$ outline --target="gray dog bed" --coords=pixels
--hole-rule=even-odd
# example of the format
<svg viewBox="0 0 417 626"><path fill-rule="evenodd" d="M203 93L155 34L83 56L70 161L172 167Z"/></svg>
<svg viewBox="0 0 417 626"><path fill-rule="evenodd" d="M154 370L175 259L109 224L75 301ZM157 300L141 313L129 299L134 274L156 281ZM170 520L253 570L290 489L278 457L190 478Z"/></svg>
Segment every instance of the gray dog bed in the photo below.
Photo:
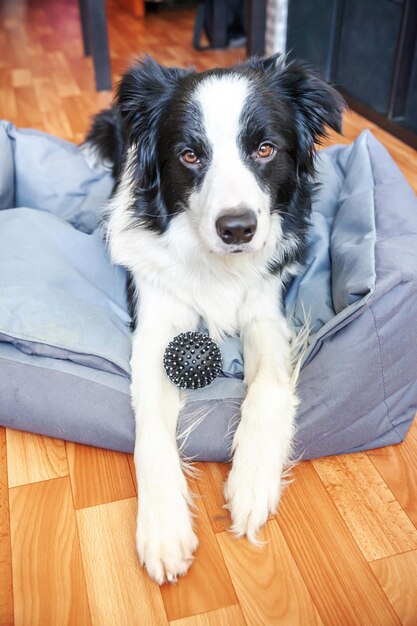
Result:
<svg viewBox="0 0 417 626"><path fill-rule="evenodd" d="M17 130L5 121L0 127L0 423L6 426L116 450L132 452L134 443L134 421L129 398L130 331L124 292L125 273L111 265L96 224L98 214L113 185L108 171L73 145L36 131ZM388 154L369 132L364 132L352 145L327 148L318 157L318 179L322 184L314 203L310 253L304 273L291 285L286 298L287 313L297 332L308 317L312 328L300 376L299 391L301 402L297 417L296 452L306 458L366 449L401 442L417 409L417 199ZM223 343L223 375L206 389L190 392L181 419L179 438L186 455L201 460L227 460L244 393L242 356L238 339Z"/></svg>

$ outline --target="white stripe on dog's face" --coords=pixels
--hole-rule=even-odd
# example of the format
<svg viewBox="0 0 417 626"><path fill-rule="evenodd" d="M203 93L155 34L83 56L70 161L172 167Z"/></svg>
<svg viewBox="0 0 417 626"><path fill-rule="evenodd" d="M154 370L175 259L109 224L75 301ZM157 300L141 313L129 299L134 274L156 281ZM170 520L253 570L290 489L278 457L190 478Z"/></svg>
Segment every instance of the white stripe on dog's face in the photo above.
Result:
<svg viewBox="0 0 417 626"><path fill-rule="evenodd" d="M189 206L192 212L200 234L210 251L220 254L243 251L258 251L264 245L268 235L270 223L270 197L259 185L254 174L245 163L239 145L239 137L242 132L242 113L251 89L249 81L244 77L235 75L209 76L198 86L195 96L202 112L204 132L211 148L211 161L200 188L192 193L189 200ZM257 218L257 228L252 240L248 243L237 245L226 244L219 236L216 229L216 221L219 216L229 213L238 214L248 210L253 211Z"/></svg>

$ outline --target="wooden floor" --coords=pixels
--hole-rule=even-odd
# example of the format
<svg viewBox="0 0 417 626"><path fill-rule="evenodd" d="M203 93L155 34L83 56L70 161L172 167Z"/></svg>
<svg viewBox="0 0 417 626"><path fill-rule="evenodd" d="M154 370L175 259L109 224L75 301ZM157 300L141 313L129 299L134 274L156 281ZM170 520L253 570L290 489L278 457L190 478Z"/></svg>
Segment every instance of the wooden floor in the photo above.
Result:
<svg viewBox="0 0 417 626"><path fill-rule="evenodd" d="M191 486L197 495L199 547L191 572L175 586L156 587L140 569L135 554L134 538L137 501L132 457L0 428L0 625L50 626L94 624L100 626L173 624L177 626L269 625L386 626L393 624L417 626L417 423L402 445L370 452L302 463L294 471L294 481L286 491L279 514L269 520L262 534L265 544L256 548L244 540L235 541L227 531L229 519L222 505L221 487L229 467L218 464L200 464L201 476ZM112 100L109 93L95 94L91 60L83 58L76 0L7 0L0 6L0 115L21 126L36 127L79 142L87 128L89 116ZM206 67L233 62L243 51L195 52L190 45L193 16L190 12L149 17L145 22L136 21L114 4L108 4L112 64L115 78L133 56L147 50L163 63ZM417 187L417 153L352 112L345 116L345 138L332 137L331 141L350 142L367 125L388 148L416 191Z"/></svg>

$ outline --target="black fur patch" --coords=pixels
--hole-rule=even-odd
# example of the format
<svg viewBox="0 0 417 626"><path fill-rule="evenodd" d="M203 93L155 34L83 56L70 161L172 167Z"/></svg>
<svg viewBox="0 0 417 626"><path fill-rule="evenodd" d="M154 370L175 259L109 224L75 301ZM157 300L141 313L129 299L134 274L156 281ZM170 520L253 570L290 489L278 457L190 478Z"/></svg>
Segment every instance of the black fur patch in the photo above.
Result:
<svg viewBox="0 0 417 626"><path fill-rule="evenodd" d="M175 113L172 107L176 108L177 96L180 85L186 77L195 72L191 70L162 67L147 56L143 62L137 63L125 74L119 86L117 101L123 123L123 131L128 139L128 145L135 145L137 150L135 198L134 206L128 208L133 212L135 218L132 222L133 227L139 223L156 233L161 234L166 230L172 217L183 209L179 201L167 201L164 192L164 172L172 147L167 142L162 129L168 118L173 129L177 125L171 124ZM162 137L166 141L161 145Z"/></svg>
<svg viewBox="0 0 417 626"><path fill-rule="evenodd" d="M306 235L309 225L314 172L315 147L326 135L326 126L340 133L344 103L342 97L331 87L318 78L303 65L294 63L286 63L284 57L275 56L265 60L252 59L239 68L250 81L252 86L251 98L242 115L240 141L242 157L258 179L259 184L271 195L271 211L280 214L284 239L298 241L297 248L276 250L276 257L267 264L270 273L281 273L286 266L305 261ZM252 155L263 141L271 142L277 149L274 159L266 162L255 160Z"/></svg>
<svg viewBox="0 0 417 626"><path fill-rule="evenodd" d="M101 159L113 164L112 173L117 182L121 173L125 152L125 142L123 138L121 118L117 106L102 111L93 117L93 121L90 129L86 137L85 142L94 145L98 152Z"/></svg>

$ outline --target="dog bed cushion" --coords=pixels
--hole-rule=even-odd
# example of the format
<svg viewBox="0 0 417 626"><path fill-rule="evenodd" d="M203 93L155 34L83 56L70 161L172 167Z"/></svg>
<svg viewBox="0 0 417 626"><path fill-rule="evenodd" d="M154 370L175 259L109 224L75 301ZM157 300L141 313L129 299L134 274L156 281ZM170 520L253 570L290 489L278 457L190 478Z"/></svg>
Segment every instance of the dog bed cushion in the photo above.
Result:
<svg viewBox="0 0 417 626"><path fill-rule="evenodd" d="M111 264L96 222L113 183L109 170L95 160L94 155L69 143L32 130L19 130L5 121L0 126L0 423L9 427L131 453L134 445L134 419L130 405L129 388L131 339L125 297L125 272ZM292 283L286 295L286 310L296 333L308 323L311 329L299 380L300 407L297 415L296 454L305 458L362 450L401 442L417 410L417 199L387 152L368 131L349 146L335 146L321 151L317 159L317 178L320 186L314 201L309 255L303 273ZM229 460L230 445L244 394L242 351L239 339L229 339L222 344L223 374L207 388L189 393L181 416L178 437L185 455L197 460Z"/></svg>

